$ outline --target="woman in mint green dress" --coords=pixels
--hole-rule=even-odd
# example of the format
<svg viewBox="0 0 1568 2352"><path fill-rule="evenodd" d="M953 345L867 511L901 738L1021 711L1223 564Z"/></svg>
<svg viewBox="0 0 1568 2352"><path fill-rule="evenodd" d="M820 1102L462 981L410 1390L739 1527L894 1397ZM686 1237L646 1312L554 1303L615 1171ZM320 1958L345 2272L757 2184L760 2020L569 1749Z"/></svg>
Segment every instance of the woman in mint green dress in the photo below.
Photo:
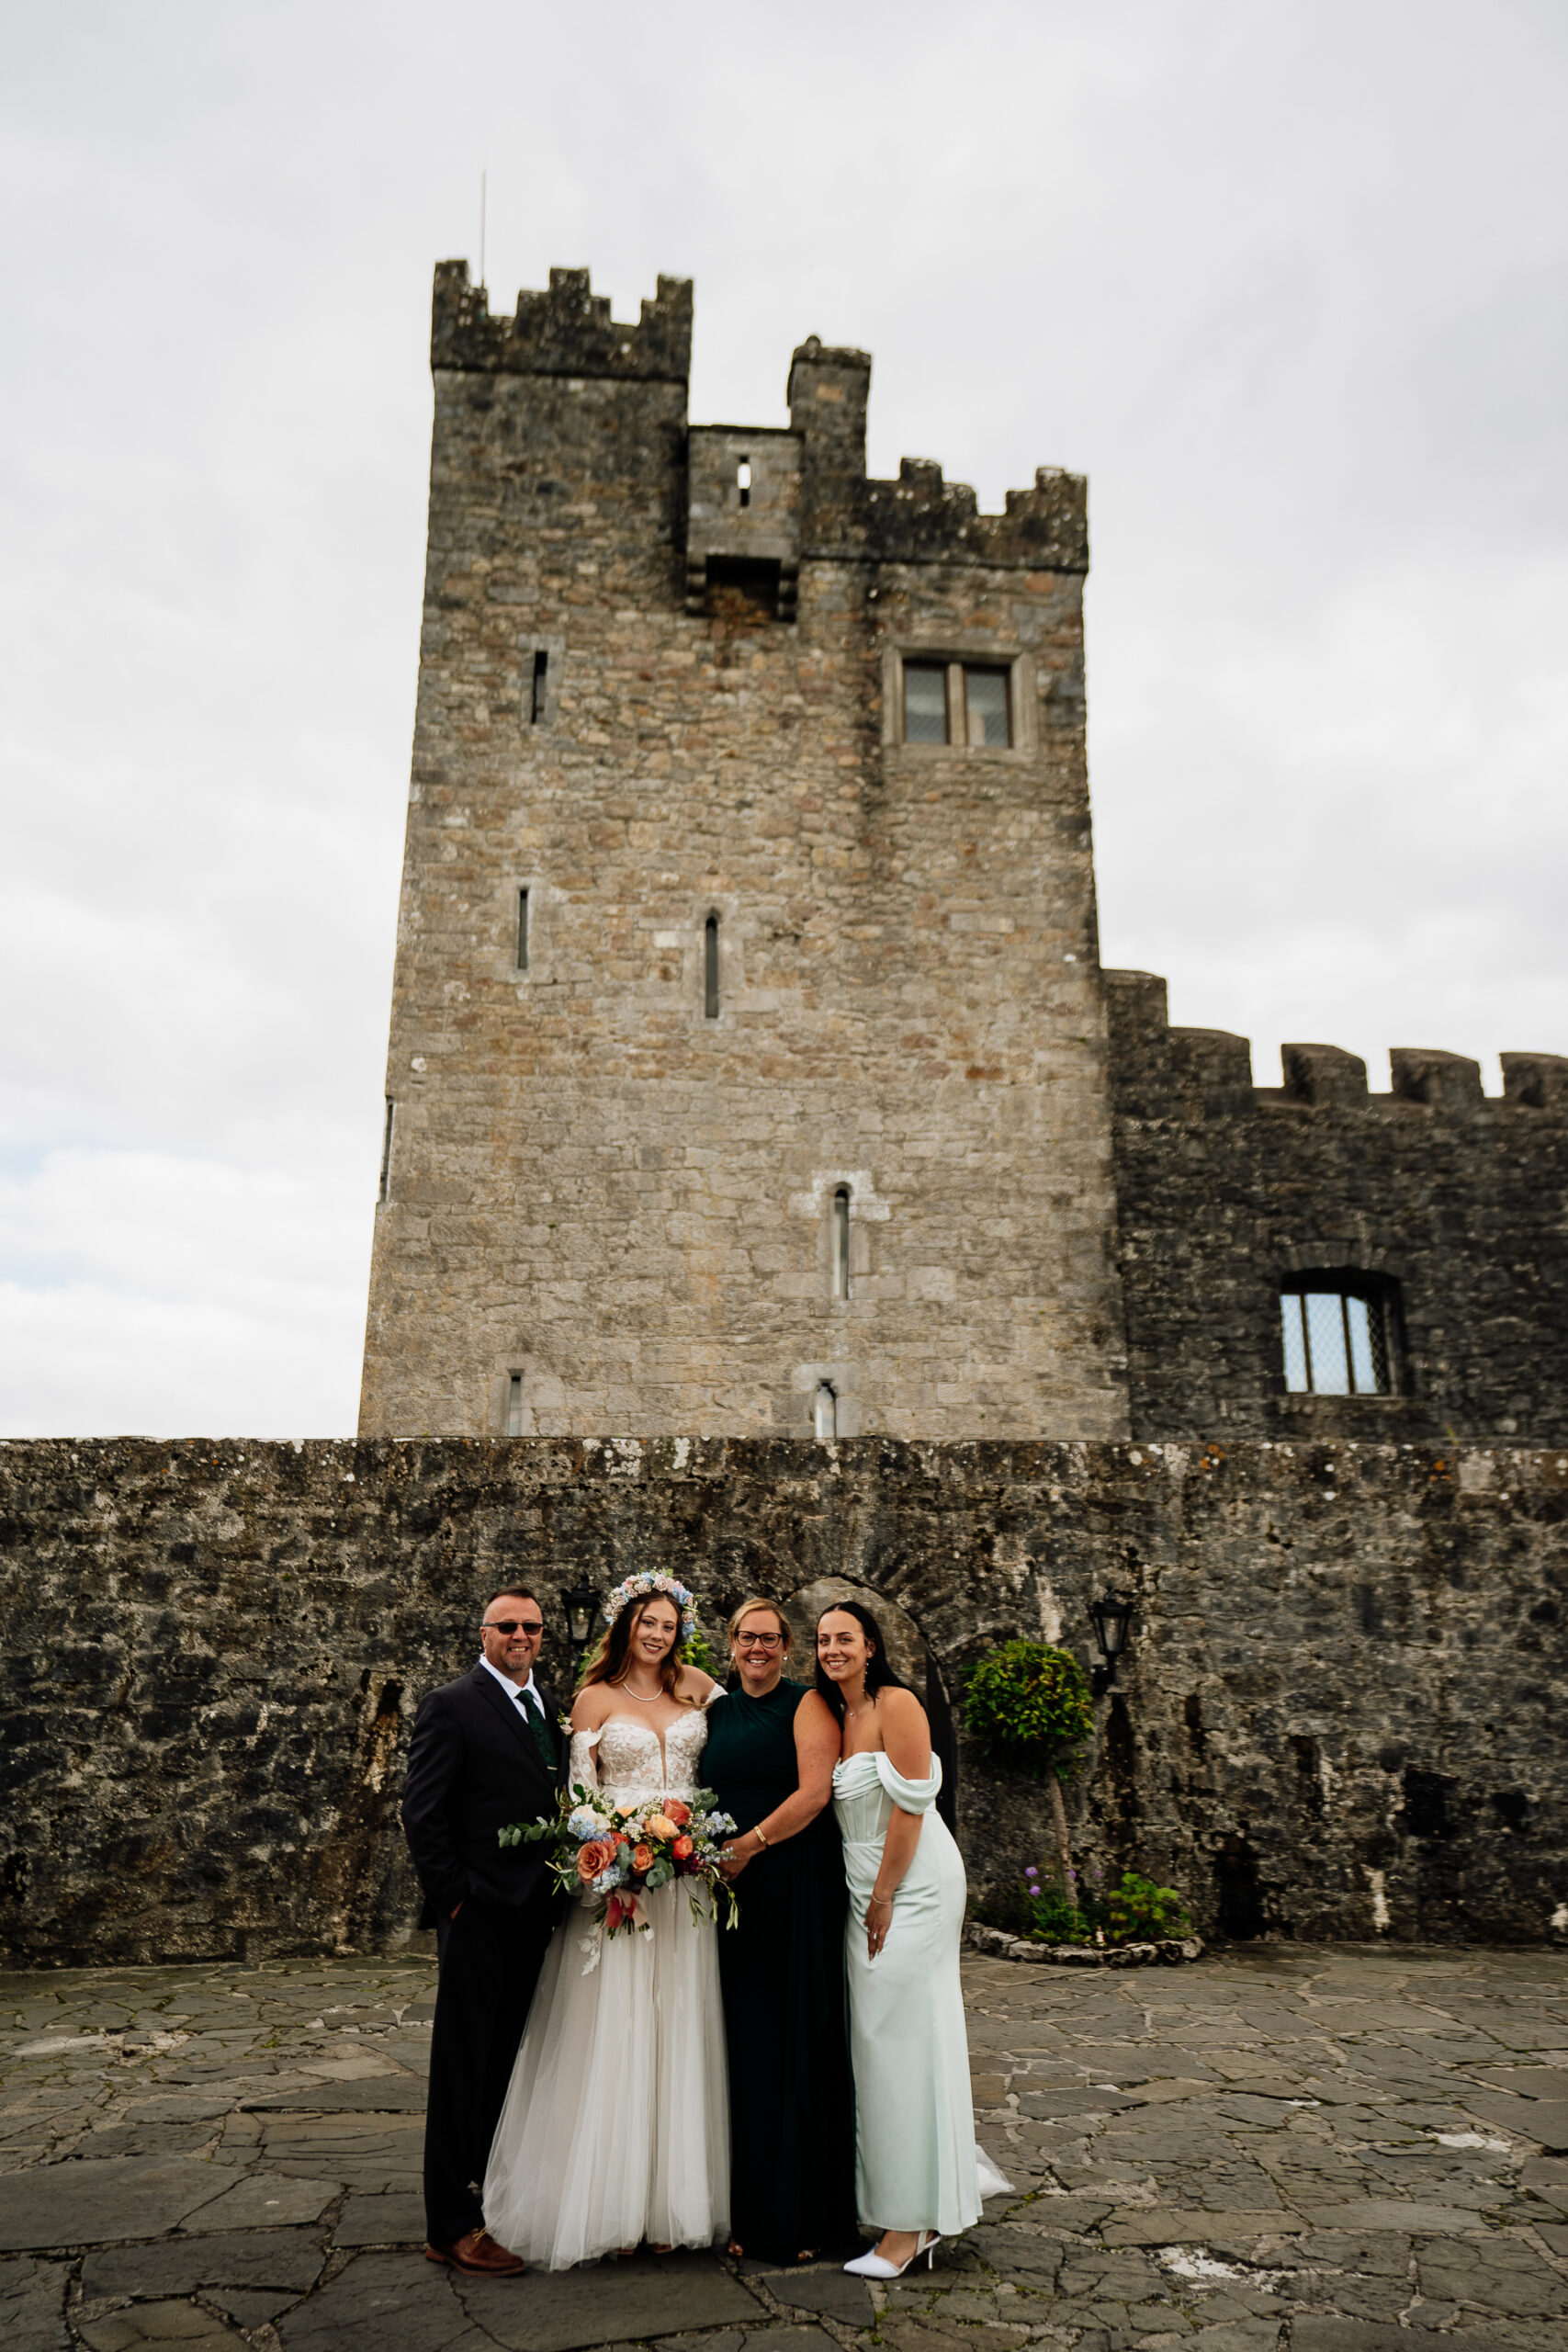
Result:
<svg viewBox="0 0 1568 2352"><path fill-rule="evenodd" d="M964 1871L955 1841L934 1807L942 1779L923 1707L892 1670L876 1621L852 1601L825 1611L817 1628L817 1687L842 1725L840 1759L834 1770L834 1805L841 1835L850 1902L845 1947L856 2114L856 2189L861 2222L882 2232L877 2247L845 2267L874 2278L896 2277L939 2239L971 2227L982 2211L958 1958L965 1897ZM985 2187L1008 2185L993 2175Z"/></svg>

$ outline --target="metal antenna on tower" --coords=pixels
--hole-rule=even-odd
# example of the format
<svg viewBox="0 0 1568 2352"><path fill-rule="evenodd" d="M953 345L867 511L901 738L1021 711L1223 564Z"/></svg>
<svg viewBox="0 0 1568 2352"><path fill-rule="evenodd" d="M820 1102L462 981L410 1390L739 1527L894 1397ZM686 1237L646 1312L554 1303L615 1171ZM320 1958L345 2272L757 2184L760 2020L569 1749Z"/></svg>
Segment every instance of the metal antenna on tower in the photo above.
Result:
<svg viewBox="0 0 1568 2352"><path fill-rule="evenodd" d="M480 209L479 263L479 285L481 291L486 288L485 267L486 192L486 170L481 167L480 179Z"/></svg>

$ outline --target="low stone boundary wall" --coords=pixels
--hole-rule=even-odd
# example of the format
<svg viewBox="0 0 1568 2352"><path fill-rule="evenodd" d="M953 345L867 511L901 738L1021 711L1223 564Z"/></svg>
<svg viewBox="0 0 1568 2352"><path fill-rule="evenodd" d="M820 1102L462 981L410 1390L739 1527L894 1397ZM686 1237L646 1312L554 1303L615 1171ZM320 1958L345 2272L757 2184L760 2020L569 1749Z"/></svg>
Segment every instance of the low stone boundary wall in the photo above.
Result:
<svg viewBox="0 0 1568 2352"><path fill-rule="evenodd" d="M1026 1964L1077 1968L1128 1968L1148 1964L1179 1965L1201 1960L1206 1949L1201 1937L1167 1938L1105 1946L1043 1943L978 1923L970 1923L965 1931L965 1941L977 1952Z"/></svg>
<svg viewBox="0 0 1568 2352"><path fill-rule="evenodd" d="M1076 1858L1088 1872L1134 1867L1184 1892L1205 1935L1546 1939L1568 1934L1566 1453L1330 1444L904 1444L867 1438L840 1442L539 1440L289 1444L29 1442L0 1445L0 1589L4 1593L0 1914L6 1953L28 1965L396 1948L413 1933L417 1899L395 1818L402 1759L418 1696L471 1662L479 1606L495 1583L522 1576L545 1597L558 1669L565 1642L560 1594L581 1579L601 1590L638 1565L668 1565L700 1588L710 1630L748 1589L788 1595L841 1577L895 1605L924 1649L936 1713L985 1649L1014 1634L1062 1640L1089 1657L1087 1602L1110 1585L1137 1598L1132 1650L1098 1712L1098 1749L1072 1804ZM1050 1826L1038 1786L989 1767L956 1737L959 1832L974 1883L998 1883L1048 1850Z"/></svg>

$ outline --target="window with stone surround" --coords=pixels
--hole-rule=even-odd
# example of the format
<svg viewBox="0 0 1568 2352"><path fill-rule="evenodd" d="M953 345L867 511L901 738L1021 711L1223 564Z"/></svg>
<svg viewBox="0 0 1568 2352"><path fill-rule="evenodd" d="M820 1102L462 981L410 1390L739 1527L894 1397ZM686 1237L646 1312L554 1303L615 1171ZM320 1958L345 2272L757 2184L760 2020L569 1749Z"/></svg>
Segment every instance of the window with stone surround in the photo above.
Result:
<svg viewBox="0 0 1568 2352"><path fill-rule="evenodd" d="M1399 1387L1399 1303L1397 1284L1386 1278L1352 1269L1315 1270L1287 1276L1280 1285L1280 1310L1285 1382L1288 1392L1342 1396L1394 1394Z"/></svg>
<svg viewBox="0 0 1568 2352"><path fill-rule="evenodd" d="M510 1438L524 1435L523 1421L524 1418L523 1376L520 1373L513 1373L508 1377L506 1433Z"/></svg>
<svg viewBox="0 0 1568 2352"><path fill-rule="evenodd" d="M837 1437L838 1401L836 1392L830 1383L823 1382L818 1386L815 1396L813 1411L814 1435L818 1442L831 1441Z"/></svg>
<svg viewBox="0 0 1568 2352"><path fill-rule="evenodd" d="M906 656L901 662L901 741L907 744L949 745L971 751L1007 750L1014 746L1012 665Z"/></svg>

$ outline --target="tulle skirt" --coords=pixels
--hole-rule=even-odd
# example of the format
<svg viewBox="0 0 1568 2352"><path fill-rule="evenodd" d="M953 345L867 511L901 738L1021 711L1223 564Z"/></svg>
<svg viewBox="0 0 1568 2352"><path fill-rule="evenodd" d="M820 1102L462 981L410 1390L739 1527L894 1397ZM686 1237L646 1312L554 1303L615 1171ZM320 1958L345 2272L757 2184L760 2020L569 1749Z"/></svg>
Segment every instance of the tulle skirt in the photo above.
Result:
<svg viewBox="0 0 1568 2352"><path fill-rule="evenodd" d="M688 1886L676 1882L642 1899L651 1930L600 1939L598 1964L585 1974L591 1911L576 1901L549 1946L490 2156L484 2185L485 2225L499 2244L535 2263L558 2270L640 2241L701 2248L728 2234L729 2154L727 2065L714 1926L693 1919Z"/></svg>

